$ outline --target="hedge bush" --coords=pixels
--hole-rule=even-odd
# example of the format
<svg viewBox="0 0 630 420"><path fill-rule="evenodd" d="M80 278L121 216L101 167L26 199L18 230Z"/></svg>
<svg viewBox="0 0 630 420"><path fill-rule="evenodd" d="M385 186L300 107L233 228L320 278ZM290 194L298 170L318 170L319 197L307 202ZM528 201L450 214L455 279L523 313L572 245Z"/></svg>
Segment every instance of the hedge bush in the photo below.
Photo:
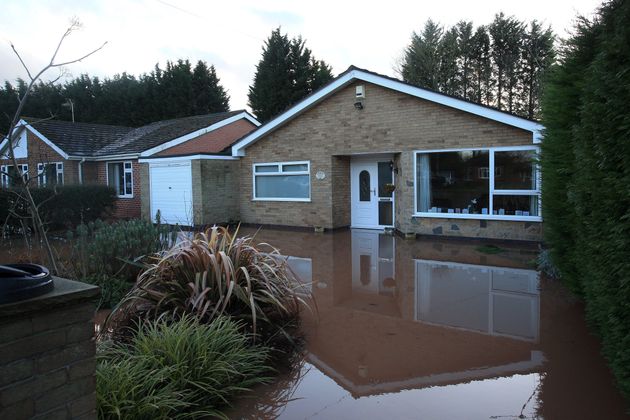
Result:
<svg viewBox="0 0 630 420"><path fill-rule="evenodd" d="M53 188L32 188L31 193L36 203L41 204L40 215L49 228L54 229L75 226L82 222L88 222L93 221L108 214L111 210L117 197L114 188L102 185L66 185ZM18 232L22 227L19 218L11 215L11 211L20 216L28 216L29 212L26 202L22 197L20 189L0 189L0 224L7 222L6 227L9 233Z"/></svg>
<svg viewBox="0 0 630 420"><path fill-rule="evenodd" d="M624 395L630 399L630 113L627 108L630 103L630 1L614 0L602 5L592 22L583 18L578 21L575 33L564 46L560 63L553 70L543 101L543 117L546 130L542 146L543 212L545 219L545 238L551 252L551 257L565 282L584 298L587 318L601 337L603 351Z"/></svg>
<svg viewBox="0 0 630 420"><path fill-rule="evenodd" d="M148 221L140 220L117 221L111 224L99 220L85 224L81 224L73 231L68 231L66 237L70 246L70 256L64 265L64 275L81 281L99 286L101 290L101 299L99 307L110 308L115 307L131 288L147 257L152 255L166 248L170 243L174 242L177 231L169 226L159 224L155 225Z"/></svg>

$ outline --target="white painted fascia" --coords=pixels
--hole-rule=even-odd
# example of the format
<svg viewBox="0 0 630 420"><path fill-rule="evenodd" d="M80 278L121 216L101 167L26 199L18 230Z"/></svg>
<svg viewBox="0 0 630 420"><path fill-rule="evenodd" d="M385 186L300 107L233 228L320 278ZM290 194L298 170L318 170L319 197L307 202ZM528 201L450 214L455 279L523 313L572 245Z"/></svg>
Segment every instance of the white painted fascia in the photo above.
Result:
<svg viewBox="0 0 630 420"><path fill-rule="evenodd" d="M223 120L204 128L174 139L144 151L140 153L140 157L146 157L178 145L190 140L228 125L241 119L246 119L257 127L258 127L262 124L246 112L242 112L231 117Z"/></svg>
<svg viewBox="0 0 630 420"><path fill-rule="evenodd" d="M69 159L69 155L60 148L32 126L31 124L22 119L21 119L16 127L14 132L18 132L22 127L29 130L38 137L46 144L65 159ZM6 144L8 140L6 137L0 145L0 151Z"/></svg>
<svg viewBox="0 0 630 420"><path fill-rule="evenodd" d="M173 156L140 158L139 159L139 163L170 163L186 161L195 160L227 160L231 161L240 159L237 157L222 155L211 155L195 154L197 155Z"/></svg>
<svg viewBox="0 0 630 420"><path fill-rule="evenodd" d="M101 161L120 161L124 160L137 159L140 155L137 153L133 153L129 154L122 154L114 155L96 156L98 157L90 156L68 156L67 160L84 160L92 162Z"/></svg>
<svg viewBox="0 0 630 420"><path fill-rule="evenodd" d="M532 140L534 144L541 143L543 126L536 122L487 107L407 84L396 80L354 69L283 113L262 127L243 138L232 147L232 156L245 156L244 149L263 136L339 89L355 80L360 80L446 106L476 115L508 125L532 132Z"/></svg>

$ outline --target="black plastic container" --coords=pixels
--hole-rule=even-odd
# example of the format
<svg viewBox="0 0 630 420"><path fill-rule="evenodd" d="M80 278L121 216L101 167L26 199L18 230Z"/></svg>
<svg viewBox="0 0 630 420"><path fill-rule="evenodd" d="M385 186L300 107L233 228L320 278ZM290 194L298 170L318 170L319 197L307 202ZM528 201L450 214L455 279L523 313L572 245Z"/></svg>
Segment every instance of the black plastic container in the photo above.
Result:
<svg viewBox="0 0 630 420"><path fill-rule="evenodd" d="M40 265L32 264L8 264L4 265L0 265L0 304L5 304L28 299L36 297L52 291L54 287L53 279L48 269Z"/></svg>

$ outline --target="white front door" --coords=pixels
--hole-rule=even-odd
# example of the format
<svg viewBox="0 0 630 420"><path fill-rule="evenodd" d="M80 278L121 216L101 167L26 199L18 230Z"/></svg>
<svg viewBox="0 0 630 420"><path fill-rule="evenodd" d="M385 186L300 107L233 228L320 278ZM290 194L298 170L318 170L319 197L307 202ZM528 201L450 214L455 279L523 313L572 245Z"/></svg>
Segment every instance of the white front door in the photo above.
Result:
<svg viewBox="0 0 630 420"><path fill-rule="evenodd" d="M351 225L355 228L380 229L394 226L394 193L391 188L394 182L394 176L390 157L376 158L368 159L363 158L353 159L351 163Z"/></svg>
<svg viewBox="0 0 630 420"><path fill-rule="evenodd" d="M378 228L378 207L377 184L377 166L376 162L357 162L353 161L351 165L351 199L352 203L351 212L351 217L352 227L359 228Z"/></svg>

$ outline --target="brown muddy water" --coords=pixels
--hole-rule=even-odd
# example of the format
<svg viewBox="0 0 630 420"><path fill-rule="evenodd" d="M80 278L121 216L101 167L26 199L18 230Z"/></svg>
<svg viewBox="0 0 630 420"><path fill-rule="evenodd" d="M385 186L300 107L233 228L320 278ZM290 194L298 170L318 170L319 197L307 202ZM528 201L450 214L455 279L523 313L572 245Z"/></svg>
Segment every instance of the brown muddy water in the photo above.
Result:
<svg viewBox="0 0 630 420"><path fill-rule="evenodd" d="M626 407L599 352L599 343L586 328L582 306L558 283L540 276L532 267L538 248L518 245L501 245L501 252L489 254L480 251L479 243L456 241L408 240L374 231L356 230L322 234L287 231L263 230L257 234L258 241L268 242L281 250L312 294L317 311L303 313L302 329L306 339L305 349L289 372L281 374L272 384L259 387L249 396L239 400L228 414L229 418L335 419L626 419Z"/></svg>

